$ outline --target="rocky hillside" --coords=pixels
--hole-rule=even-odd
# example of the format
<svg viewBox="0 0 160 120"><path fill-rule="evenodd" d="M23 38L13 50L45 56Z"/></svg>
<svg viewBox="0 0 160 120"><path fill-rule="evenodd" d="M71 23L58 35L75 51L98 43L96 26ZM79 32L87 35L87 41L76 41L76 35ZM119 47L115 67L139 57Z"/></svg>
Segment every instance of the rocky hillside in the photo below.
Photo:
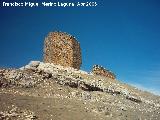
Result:
<svg viewBox="0 0 160 120"><path fill-rule="evenodd" d="M76 120L140 120L160 120L160 96L156 96L150 93L143 91L141 91L136 88L120 82L120 81L96 75L79 70L76 70L72 68L64 68L61 66L56 65L37 61L31 61L29 64L19 69L0 69L0 120Z"/></svg>

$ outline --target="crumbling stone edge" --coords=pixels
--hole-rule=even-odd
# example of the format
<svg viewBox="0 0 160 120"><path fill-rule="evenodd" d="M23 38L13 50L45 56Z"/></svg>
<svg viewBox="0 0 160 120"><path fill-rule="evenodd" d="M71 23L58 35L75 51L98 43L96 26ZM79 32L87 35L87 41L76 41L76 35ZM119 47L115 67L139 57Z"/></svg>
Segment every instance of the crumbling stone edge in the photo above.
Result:
<svg viewBox="0 0 160 120"><path fill-rule="evenodd" d="M111 94L112 95L119 95L123 96L127 99L137 103L141 103L142 101L143 100L139 97L134 95L130 92L122 87L121 85L110 82L109 81L106 85L106 81L102 80L98 80L88 79L83 78L82 76L85 75L91 76L91 74L84 71L78 70L71 68L65 68L62 66L52 64L48 63L45 63L37 61L31 61L29 64L17 70L15 69L6 70L4 69L0 71L0 87L6 87L7 85L12 86L16 86L27 87L25 88L35 87L42 82L43 82L46 80L53 80L57 83L61 85L68 86L74 88L79 88L85 91L90 91L88 92L97 91ZM8 83L5 82L8 81Z"/></svg>

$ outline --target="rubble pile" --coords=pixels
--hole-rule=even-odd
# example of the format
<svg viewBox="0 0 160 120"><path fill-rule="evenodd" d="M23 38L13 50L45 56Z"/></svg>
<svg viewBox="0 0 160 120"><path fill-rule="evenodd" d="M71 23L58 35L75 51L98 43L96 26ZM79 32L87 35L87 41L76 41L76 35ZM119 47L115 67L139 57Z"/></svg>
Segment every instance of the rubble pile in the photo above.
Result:
<svg viewBox="0 0 160 120"><path fill-rule="evenodd" d="M31 61L29 64L23 67L16 71L17 70L7 70L7 72L3 72L3 79L5 79L5 83L4 81L1 81L1 86L4 86L6 81L8 81L7 84L8 85L14 85L28 88L31 87L35 87L39 84L43 82L48 79L56 81L58 84L68 86L75 88L79 88L85 91L98 91L108 93L114 95L121 95L125 97L127 99L139 103L137 102L141 102L141 98L137 97L130 91L123 87L124 86L117 83L116 82L118 81L112 82L110 82L107 77L100 77L102 78L98 80L93 78L95 77L95 76L84 71L71 68L66 68L62 66L58 65L54 65L53 63L45 63L38 61Z"/></svg>
<svg viewBox="0 0 160 120"><path fill-rule="evenodd" d="M77 70L72 68L66 68L62 66L58 65L54 65L53 63L45 63L37 61L31 61L29 64L23 67L18 70L13 69L9 70L1 70L0 75L1 73L1 79L0 83L1 87L7 87L16 86L28 88L37 86L41 83L49 79L52 80L56 81L58 84L68 86L75 88L79 88L86 91L98 91L108 93L115 95L121 95L125 97L125 98L136 102L140 102L142 98L138 98L134 95L128 90L125 90L128 92L124 92L125 89L124 89L122 85L111 82L106 78L102 77L101 79L97 80L98 79L93 79L94 77L94 75L93 75L81 70ZM106 81L107 81L109 82L105 82Z"/></svg>
<svg viewBox="0 0 160 120"><path fill-rule="evenodd" d="M0 69L0 87L4 88L9 87L23 87L27 88L34 87L39 84L39 82L43 80L43 76L42 75L32 71L27 70L25 71L17 69Z"/></svg>
<svg viewBox="0 0 160 120"><path fill-rule="evenodd" d="M0 111L0 120L16 120L14 119L19 120L23 120L21 119L28 120L33 120L37 119L37 117L34 112L27 110L22 110L17 107L18 106L13 105L12 106L8 106L8 108L11 110L5 111Z"/></svg>
<svg viewBox="0 0 160 120"><path fill-rule="evenodd" d="M76 39L72 36L66 33L62 32L50 32L46 38L45 37L44 46L44 62L47 63L53 63L57 65L61 65L65 67L72 67L76 69L80 69L81 63L82 63L81 56L81 52L80 45Z"/></svg>
<svg viewBox="0 0 160 120"><path fill-rule="evenodd" d="M112 72L99 65L94 65L92 71L93 74L98 75L104 76L112 79L116 79L116 75Z"/></svg>

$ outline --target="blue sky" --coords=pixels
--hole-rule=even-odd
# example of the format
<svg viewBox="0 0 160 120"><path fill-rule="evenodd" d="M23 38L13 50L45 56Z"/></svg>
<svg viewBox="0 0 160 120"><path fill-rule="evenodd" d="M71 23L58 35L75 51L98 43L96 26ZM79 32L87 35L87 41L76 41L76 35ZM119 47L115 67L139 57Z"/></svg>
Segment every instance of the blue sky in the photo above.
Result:
<svg viewBox="0 0 160 120"><path fill-rule="evenodd" d="M99 64L111 70L116 73L118 80L135 85L136 86L143 89L147 89L157 94L160 94L160 23L160 4L159 0L91 0L97 2L99 6L93 7L68 7L64 8L60 7L51 7L47 8L41 7L36 8L10 7L3 7L1 1L0 6L0 52L0 67L13 67L18 68L26 64L31 60L38 60L42 61L43 55L43 42L45 37L49 32L58 30L70 33L70 34L75 36L81 45L82 51L82 70L90 71L94 64ZM40 0L29 0L36 2L40 2ZM5 1L16 2L13 0L3 0ZM69 0L66 2L72 2L77 0ZM64 0L59 0L60 2L64 2ZM54 0L49 0L53 2Z"/></svg>

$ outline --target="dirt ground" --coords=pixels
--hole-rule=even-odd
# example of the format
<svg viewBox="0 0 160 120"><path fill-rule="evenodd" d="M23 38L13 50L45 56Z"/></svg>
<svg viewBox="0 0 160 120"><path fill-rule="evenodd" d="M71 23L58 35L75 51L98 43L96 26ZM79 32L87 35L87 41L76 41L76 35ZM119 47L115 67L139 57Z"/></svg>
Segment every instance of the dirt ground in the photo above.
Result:
<svg viewBox="0 0 160 120"><path fill-rule="evenodd" d="M117 80L111 80L107 78L94 75L79 71L73 71L64 69L54 68L56 66L50 66L47 68L41 70L43 71L39 71L39 68L32 68L25 70L6 69L0 70L0 120L76 120L140 120L160 120L160 96L157 96L148 92L142 91L136 88L126 84L122 83Z"/></svg>

